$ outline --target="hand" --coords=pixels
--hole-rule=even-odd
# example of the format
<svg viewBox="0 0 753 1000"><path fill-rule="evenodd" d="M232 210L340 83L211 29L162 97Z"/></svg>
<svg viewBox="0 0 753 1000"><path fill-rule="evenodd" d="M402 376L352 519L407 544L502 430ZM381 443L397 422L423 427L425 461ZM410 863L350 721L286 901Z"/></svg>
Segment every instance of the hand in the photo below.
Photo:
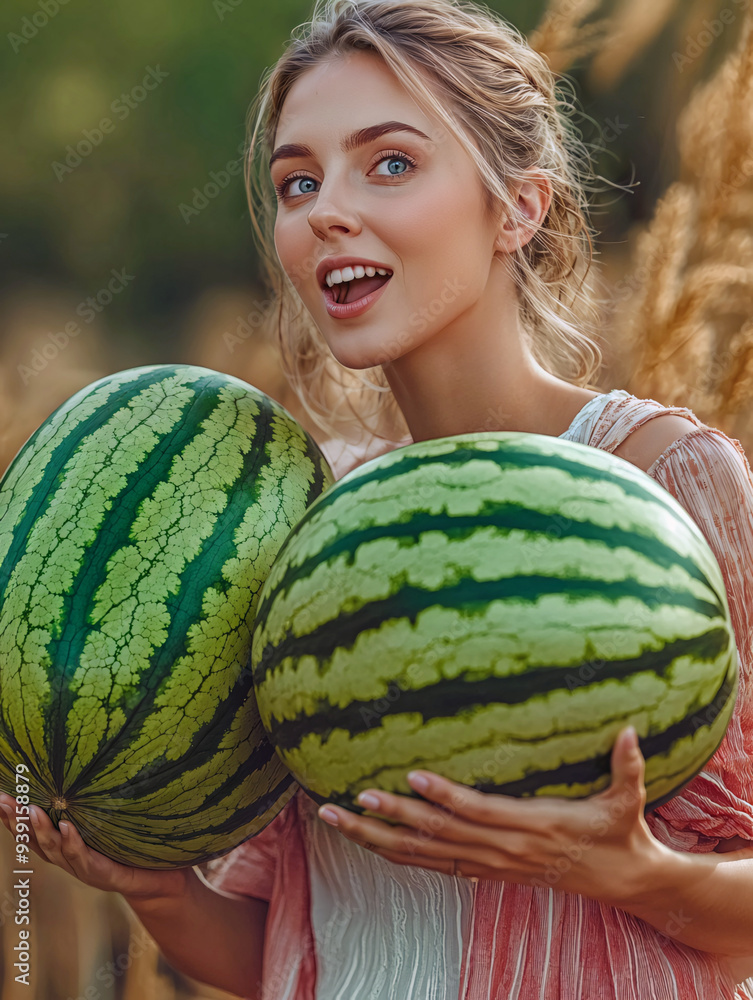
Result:
<svg viewBox="0 0 753 1000"><path fill-rule="evenodd" d="M645 760L627 729L620 731L611 755L612 783L605 791L577 801L561 797L520 798L480 792L427 771L410 772L409 783L426 801L370 789L358 796L358 804L389 818L397 825L331 805L321 806L318 816L330 823L333 816L342 835L394 863L416 865L445 873L531 885L552 886L614 905L638 902L652 889L654 877L668 857L676 854L653 837L643 815L647 795L644 783Z"/></svg>
<svg viewBox="0 0 753 1000"><path fill-rule="evenodd" d="M16 823L21 841L43 860L58 866L84 883L98 889L118 892L129 898L153 898L182 893L191 872L191 867L167 871L146 869L119 864L87 846L72 823L65 821L61 823L61 831L67 827L67 834L56 830L48 815L39 807L29 806L30 814L9 795L0 793L0 817L4 826L16 838Z"/></svg>

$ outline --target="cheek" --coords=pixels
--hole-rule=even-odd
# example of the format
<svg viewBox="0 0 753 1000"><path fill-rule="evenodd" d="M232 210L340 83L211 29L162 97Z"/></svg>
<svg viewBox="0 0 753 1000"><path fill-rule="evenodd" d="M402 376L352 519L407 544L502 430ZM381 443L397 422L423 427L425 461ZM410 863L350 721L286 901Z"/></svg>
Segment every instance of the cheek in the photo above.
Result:
<svg viewBox="0 0 753 1000"><path fill-rule="evenodd" d="M274 232L274 243L278 258L283 269L287 274L296 290L300 293L306 279L314 273L318 259L311 252L311 234L310 227L305 227L308 231L308 239L306 232L299 226L289 220L285 222L276 222Z"/></svg>
<svg viewBox="0 0 753 1000"><path fill-rule="evenodd" d="M404 292L412 300L432 299L444 290L444 301L451 297L455 301L482 293L492 254L486 252L483 242L484 224L479 204L467 196L459 196L455 186L445 184L428 191L419 199L407 198L380 220L379 229L383 243L392 249L397 259L402 263L406 278Z"/></svg>

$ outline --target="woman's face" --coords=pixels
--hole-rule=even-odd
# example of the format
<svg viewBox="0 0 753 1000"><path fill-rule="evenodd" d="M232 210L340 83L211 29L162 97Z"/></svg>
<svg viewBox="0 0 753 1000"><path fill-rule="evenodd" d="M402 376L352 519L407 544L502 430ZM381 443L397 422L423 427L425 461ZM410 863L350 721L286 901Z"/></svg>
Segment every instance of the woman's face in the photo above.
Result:
<svg viewBox="0 0 753 1000"><path fill-rule="evenodd" d="M469 156L455 138L434 120L428 118L374 53L356 52L306 71L295 83L285 100L270 167L272 179L277 188L287 180L286 190L278 198L274 239L279 259L337 360L348 368L361 369L393 361L443 332L448 336L462 333L457 323L487 321L493 313L490 274L498 228L485 214L482 185ZM375 262L394 272L374 303L362 313L341 318L329 314L322 284L327 258L344 255ZM386 122L403 123L424 134L400 129L345 150L341 146L351 134ZM288 144L309 147L288 157L274 158Z"/></svg>

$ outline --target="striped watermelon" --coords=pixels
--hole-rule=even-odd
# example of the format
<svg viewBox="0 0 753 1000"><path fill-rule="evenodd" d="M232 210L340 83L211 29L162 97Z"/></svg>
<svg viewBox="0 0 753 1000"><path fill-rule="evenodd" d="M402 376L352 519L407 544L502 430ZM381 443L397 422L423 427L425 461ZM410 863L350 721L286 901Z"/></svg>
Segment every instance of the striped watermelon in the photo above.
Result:
<svg viewBox="0 0 753 1000"><path fill-rule="evenodd" d="M721 742L734 707L738 680L737 652L721 570L700 529L677 501L640 469L599 449L544 435L486 432L415 443L371 460L345 476L313 503L282 545L261 592L252 647L252 666L261 719L284 762L316 802L330 801L361 812L354 799L367 786L413 795L405 777L411 768L426 768L482 790L515 796L548 795L582 798L609 786L611 750L620 728L634 723L646 761L647 809L675 795L702 767Z"/></svg>
<svg viewBox="0 0 753 1000"><path fill-rule="evenodd" d="M223 854L263 828L293 794L297 786L272 749L259 722L248 661L258 593L280 545L311 502L335 480L316 443L280 404L238 378L190 365L156 365L120 372L88 385L57 409L24 444L0 482L0 790L15 794L14 771L19 763L30 768L30 801L43 807L54 821L72 819L88 845L120 862L152 868L189 866Z"/></svg>

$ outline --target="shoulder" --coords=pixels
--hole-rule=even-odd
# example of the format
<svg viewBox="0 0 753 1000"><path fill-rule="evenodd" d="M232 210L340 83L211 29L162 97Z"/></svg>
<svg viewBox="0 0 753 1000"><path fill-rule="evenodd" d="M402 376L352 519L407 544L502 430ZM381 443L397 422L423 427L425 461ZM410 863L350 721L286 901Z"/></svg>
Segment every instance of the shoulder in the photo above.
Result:
<svg viewBox="0 0 753 1000"><path fill-rule="evenodd" d="M697 424L685 417L659 411L637 427L613 453L635 465L646 473L652 466L674 443L693 431L705 427L700 422Z"/></svg>

